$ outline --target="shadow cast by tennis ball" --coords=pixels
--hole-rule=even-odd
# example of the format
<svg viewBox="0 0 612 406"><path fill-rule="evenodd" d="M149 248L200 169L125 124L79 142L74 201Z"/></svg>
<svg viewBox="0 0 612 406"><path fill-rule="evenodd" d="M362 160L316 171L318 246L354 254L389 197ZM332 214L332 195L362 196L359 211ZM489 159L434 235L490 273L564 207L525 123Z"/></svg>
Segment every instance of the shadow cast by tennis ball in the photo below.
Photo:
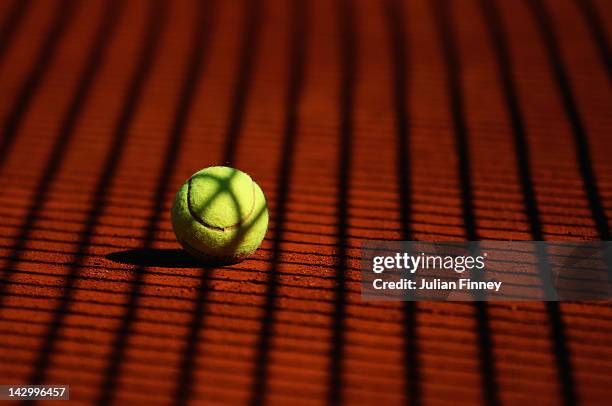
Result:
<svg viewBox="0 0 612 406"><path fill-rule="evenodd" d="M152 249L138 248L114 252L105 256L105 258L117 263L147 267L183 268L202 268L204 264L192 257L182 249Z"/></svg>
<svg viewBox="0 0 612 406"><path fill-rule="evenodd" d="M129 265L148 267L183 268L198 268L223 265L222 263L215 263L214 261L206 262L194 258L181 248L171 249L141 248L135 248L111 253L106 255L105 258L114 262ZM246 230L242 230L230 244L237 247L240 243ZM265 207L256 214L256 218L262 216L265 211Z"/></svg>

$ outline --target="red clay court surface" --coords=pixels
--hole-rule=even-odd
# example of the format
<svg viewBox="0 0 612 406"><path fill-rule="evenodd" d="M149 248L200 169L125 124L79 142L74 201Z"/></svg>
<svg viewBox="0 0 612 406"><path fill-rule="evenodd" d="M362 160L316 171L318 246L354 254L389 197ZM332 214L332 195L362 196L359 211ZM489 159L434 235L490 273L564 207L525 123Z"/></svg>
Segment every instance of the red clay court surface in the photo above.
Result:
<svg viewBox="0 0 612 406"><path fill-rule="evenodd" d="M549 240L610 239L612 211L612 8L606 0L467 1L198 1L0 1L0 383L70 384L72 404L292 404L573 404L608 404L612 395L612 308L609 303L369 303L360 301L358 244L365 239L472 240L484 239ZM236 265L205 270L180 252L169 223L169 208L179 184L201 167L226 163L246 171L261 185L268 199L272 221L265 241L253 258Z"/></svg>

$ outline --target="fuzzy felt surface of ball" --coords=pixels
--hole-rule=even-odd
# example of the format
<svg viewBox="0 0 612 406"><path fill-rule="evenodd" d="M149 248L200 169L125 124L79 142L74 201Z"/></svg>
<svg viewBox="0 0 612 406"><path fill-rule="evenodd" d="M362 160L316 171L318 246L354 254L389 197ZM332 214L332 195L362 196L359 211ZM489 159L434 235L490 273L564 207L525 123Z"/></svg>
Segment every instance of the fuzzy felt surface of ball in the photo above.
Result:
<svg viewBox="0 0 612 406"><path fill-rule="evenodd" d="M172 227L179 243L191 255L204 262L218 264L239 262L253 253L260 245L266 233L269 219L266 200L262 190L246 173L234 168L222 166L213 166L201 170L192 175L181 187L177 193L171 211Z"/></svg>

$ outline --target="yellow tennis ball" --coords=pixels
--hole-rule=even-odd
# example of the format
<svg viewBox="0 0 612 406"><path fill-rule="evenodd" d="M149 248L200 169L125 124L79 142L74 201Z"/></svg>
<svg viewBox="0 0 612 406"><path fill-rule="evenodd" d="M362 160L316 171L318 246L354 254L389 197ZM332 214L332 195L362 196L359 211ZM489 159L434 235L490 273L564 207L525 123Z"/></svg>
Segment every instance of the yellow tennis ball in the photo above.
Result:
<svg viewBox="0 0 612 406"><path fill-rule="evenodd" d="M265 197L261 189L246 173L230 167L214 166L198 171L185 182L177 193L171 211L172 226L178 241L189 254L205 262L220 263L234 263L242 260L253 253L260 245L266 233L268 224L268 211Z"/></svg>

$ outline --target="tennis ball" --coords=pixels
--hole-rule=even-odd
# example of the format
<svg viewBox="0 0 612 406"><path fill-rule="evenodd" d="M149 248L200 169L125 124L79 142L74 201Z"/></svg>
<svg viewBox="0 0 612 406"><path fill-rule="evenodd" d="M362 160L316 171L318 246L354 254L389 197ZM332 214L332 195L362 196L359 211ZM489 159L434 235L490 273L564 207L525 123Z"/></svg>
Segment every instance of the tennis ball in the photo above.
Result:
<svg viewBox="0 0 612 406"><path fill-rule="evenodd" d="M236 263L250 255L259 247L266 233L268 224L268 212L265 197L261 189L245 172L229 167L216 166L203 169L192 175L182 186L177 193L171 211L172 226L178 241L187 252L198 259L211 263Z"/></svg>

